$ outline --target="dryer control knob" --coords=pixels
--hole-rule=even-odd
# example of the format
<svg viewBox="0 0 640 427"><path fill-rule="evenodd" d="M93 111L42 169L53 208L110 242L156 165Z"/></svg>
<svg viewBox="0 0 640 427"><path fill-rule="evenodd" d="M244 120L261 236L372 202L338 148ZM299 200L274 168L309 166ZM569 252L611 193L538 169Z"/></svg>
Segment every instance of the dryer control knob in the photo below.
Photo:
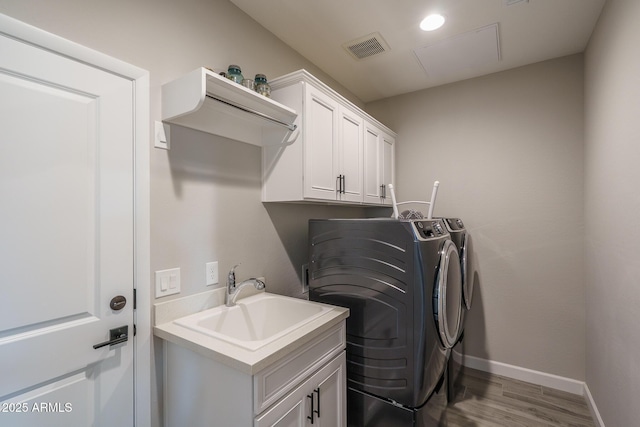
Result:
<svg viewBox="0 0 640 427"><path fill-rule="evenodd" d="M438 234L440 235L444 233L443 229L440 223L436 222L434 224L434 228L437 233Z"/></svg>

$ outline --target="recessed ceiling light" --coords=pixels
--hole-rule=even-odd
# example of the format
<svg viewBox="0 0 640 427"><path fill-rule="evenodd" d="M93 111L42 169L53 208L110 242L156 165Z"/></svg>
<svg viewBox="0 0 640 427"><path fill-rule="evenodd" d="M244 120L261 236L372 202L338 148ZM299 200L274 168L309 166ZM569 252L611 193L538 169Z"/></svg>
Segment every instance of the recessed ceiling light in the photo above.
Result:
<svg viewBox="0 0 640 427"><path fill-rule="evenodd" d="M420 24L420 28L425 31L431 31L435 30L439 28L444 24L445 20L444 16L437 14L432 14L423 19L423 20Z"/></svg>

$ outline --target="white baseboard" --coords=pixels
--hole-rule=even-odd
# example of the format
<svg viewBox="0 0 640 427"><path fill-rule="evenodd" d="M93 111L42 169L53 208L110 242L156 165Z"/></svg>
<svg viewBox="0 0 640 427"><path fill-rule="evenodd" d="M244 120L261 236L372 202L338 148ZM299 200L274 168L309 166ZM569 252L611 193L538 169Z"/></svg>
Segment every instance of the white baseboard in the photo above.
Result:
<svg viewBox="0 0 640 427"><path fill-rule="evenodd" d="M585 382L529 369L504 363L461 354L454 350L451 355L456 361L467 367L523 381L528 382L571 393L584 396L586 400L593 417L596 427L605 427L594 400L586 383Z"/></svg>
<svg viewBox="0 0 640 427"><path fill-rule="evenodd" d="M598 410L592 395L586 383L585 382L584 393L585 397L593 418L596 425L596 427L605 427L604 423Z"/></svg>
<svg viewBox="0 0 640 427"><path fill-rule="evenodd" d="M495 361L483 359L466 355L462 357L462 364L471 368L519 380L541 385L571 393L580 395L584 395L585 382L529 369L517 366ZM458 354L454 353L454 357L459 361Z"/></svg>

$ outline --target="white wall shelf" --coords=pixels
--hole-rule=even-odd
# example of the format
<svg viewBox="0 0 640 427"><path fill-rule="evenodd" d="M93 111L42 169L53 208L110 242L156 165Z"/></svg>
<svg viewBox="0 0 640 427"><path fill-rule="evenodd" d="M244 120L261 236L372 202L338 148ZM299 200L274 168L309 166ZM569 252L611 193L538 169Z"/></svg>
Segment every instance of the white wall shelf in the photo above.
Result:
<svg viewBox="0 0 640 427"><path fill-rule="evenodd" d="M261 146L267 141L272 144L280 142L286 143L295 128L294 122L298 113L290 108L206 69L201 67L185 75L162 86L162 121L171 123L255 145Z"/></svg>

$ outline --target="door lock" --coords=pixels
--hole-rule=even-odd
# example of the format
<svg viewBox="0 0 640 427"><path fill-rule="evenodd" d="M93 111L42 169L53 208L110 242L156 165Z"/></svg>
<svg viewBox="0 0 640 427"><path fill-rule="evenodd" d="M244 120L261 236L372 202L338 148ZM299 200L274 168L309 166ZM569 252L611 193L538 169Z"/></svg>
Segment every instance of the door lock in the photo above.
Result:
<svg viewBox="0 0 640 427"><path fill-rule="evenodd" d="M121 295L119 295L115 297L110 301L110 308L115 311L119 311L120 310L126 306L127 301L125 297Z"/></svg>

